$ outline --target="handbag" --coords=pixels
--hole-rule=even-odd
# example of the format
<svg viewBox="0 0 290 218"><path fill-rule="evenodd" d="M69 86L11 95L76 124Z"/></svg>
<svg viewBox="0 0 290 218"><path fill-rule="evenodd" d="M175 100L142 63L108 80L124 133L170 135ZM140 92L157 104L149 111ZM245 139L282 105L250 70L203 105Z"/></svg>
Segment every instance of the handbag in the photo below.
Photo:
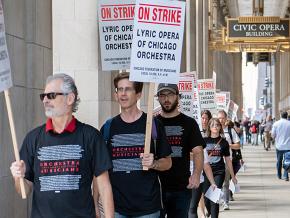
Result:
<svg viewBox="0 0 290 218"><path fill-rule="evenodd" d="M283 162L283 168L287 171L289 172L290 170L290 151L286 151L288 152L284 153Z"/></svg>

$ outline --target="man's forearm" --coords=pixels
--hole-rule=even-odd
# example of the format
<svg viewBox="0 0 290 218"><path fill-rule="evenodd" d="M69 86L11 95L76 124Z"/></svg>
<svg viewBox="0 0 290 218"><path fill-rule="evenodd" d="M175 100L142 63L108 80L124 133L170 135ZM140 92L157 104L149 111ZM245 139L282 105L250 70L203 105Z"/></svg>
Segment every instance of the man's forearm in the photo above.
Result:
<svg viewBox="0 0 290 218"><path fill-rule="evenodd" d="M159 160L154 160L152 167L152 169L160 171L164 171L170 169L172 165L172 161L170 155L169 157L163 158L157 159Z"/></svg>
<svg viewBox="0 0 290 218"><path fill-rule="evenodd" d="M208 179L212 185L215 184L214 178L211 167L209 163L205 163L207 164L204 164L204 171Z"/></svg>
<svg viewBox="0 0 290 218"><path fill-rule="evenodd" d="M95 206L96 218L101 218L101 215L99 205L100 207L99 202L99 193L97 185L97 177L94 176L93 181L93 197Z"/></svg>
<svg viewBox="0 0 290 218"><path fill-rule="evenodd" d="M112 218L114 217L114 206L112 190L111 185L109 179L108 172L105 172L103 173L97 177L96 176L98 190L101 198L105 217Z"/></svg>
<svg viewBox="0 0 290 218"><path fill-rule="evenodd" d="M200 176L201 173L203 169L204 163L203 149L202 146L196 146L198 147L194 147L192 151L193 155L194 167L193 175Z"/></svg>

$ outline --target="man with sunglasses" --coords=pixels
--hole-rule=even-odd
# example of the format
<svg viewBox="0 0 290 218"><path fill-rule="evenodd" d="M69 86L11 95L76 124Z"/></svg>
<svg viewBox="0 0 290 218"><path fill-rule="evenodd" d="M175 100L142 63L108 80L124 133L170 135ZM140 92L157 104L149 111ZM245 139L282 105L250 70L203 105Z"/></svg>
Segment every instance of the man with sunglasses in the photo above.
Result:
<svg viewBox="0 0 290 218"><path fill-rule="evenodd" d="M161 113L157 118L162 122L165 127L167 138L173 152L172 155L172 166L170 170L162 172L160 172L160 177L163 191L164 209L161 217L174 218L176 217L181 218L187 218L192 194L192 188L198 188L200 183L200 177L203 167L203 148L205 147L205 143L203 139L197 123L194 119L178 111L178 106L180 98L177 84L170 84L162 83L158 85L157 96L162 109ZM193 173L191 176L190 167L190 152L193 152L194 162L194 168Z"/></svg>
<svg viewBox="0 0 290 218"><path fill-rule="evenodd" d="M68 217L96 218L96 211L92 194L91 187L92 183L100 190L100 194L103 202L105 215L107 217L114 217L114 210L112 192L108 174L108 170L113 166L105 143L100 133L94 128L86 124L79 122L72 114L76 111L79 102L78 91L73 79L69 76L65 74L56 74L48 77L45 88L44 93L40 94L40 98L43 103L47 120L46 124L40 126L28 133L24 140L20 153L21 161L12 163L10 169L14 179L17 192L20 193L20 178L24 178L25 188L29 193L33 191L31 218L45 217L45 218Z"/></svg>
<svg viewBox="0 0 290 218"><path fill-rule="evenodd" d="M121 113L111 119L110 126L105 125L100 129L106 140L111 152L113 164L113 168L109 172L112 185L115 207L115 218L159 218L160 214L161 204L160 186L158 176L159 171L168 170L171 166L171 150L166 139L164 128L158 120L154 120L157 135L155 144L153 138L151 142L149 154L144 154L144 150L146 123L147 115L137 107L137 101L141 98L143 83L137 82L129 81L129 73L124 72L117 75L114 79L115 97L121 108ZM146 171L142 168L146 166L149 170Z"/></svg>

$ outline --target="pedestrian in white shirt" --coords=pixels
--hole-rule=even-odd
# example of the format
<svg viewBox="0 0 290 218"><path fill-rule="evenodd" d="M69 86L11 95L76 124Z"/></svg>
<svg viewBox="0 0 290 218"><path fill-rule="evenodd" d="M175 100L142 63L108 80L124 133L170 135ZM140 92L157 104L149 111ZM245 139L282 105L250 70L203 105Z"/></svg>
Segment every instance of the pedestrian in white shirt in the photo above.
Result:
<svg viewBox="0 0 290 218"><path fill-rule="evenodd" d="M276 151L277 159L277 165L276 163L277 171L277 177L282 180L281 176L282 164L284 153L285 153L290 150L290 123L287 119L288 113L286 112L282 112L281 115L281 119L273 124L272 132L272 136L275 140ZM289 181L289 179L288 172L284 170L283 177L284 181Z"/></svg>

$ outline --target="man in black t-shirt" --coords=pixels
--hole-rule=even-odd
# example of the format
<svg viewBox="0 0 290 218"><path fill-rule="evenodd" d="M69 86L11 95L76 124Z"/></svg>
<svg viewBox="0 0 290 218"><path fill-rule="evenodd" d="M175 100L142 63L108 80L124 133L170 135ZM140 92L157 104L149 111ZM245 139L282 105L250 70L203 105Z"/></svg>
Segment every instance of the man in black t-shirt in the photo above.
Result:
<svg viewBox="0 0 290 218"><path fill-rule="evenodd" d="M69 76L65 74L56 74L48 77L44 93L40 94L40 98L44 105L45 113L48 118L46 124L38 127L31 131L25 138L20 151L20 155L21 161L17 161L13 162L10 168L15 181L16 190L20 193L20 178L24 178L25 189L33 193L31 218L53 218L70 217L95 218L98 212L95 207L91 188L92 182L94 185L94 192L101 195L104 205L104 209L105 217L114 218L114 209L112 191L108 175L108 171L112 166L111 160L105 143L100 133L94 128L75 119L72 113L76 111L79 102L78 95L78 91L73 79ZM100 191L96 192L97 186Z"/></svg>
<svg viewBox="0 0 290 218"><path fill-rule="evenodd" d="M163 190L164 209L161 217L174 218L187 218L192 194L191 188L198 188L200 181L200 177L203 166L203 148L205 147L205 143L200 132L197 122L193 119L178 111L179 95L179 91L176 84L166 84L162 83L158 85L157 96L162 109L161 113L157 118L162 121L162 122L165 127L167 138L173 152L171 156L172 158L172 165L171 169L160 173L160 177ZM194 162L194 170L192 176L190 172L190 152L193 152Z"/></svg>
<svg viewBox="0 0 290 218"><path fill-rule="evenodd" d="M104 125L101 130L111 150L113 165L113 169L109 171L113 192L115 208L115 218L123 217L142 217L159 218L161 206L160 186L158 176L158 171L168 170L171 166L171 150L166 139L164 128L158 120L153 121L156 128L157 135L156 146L153 140L151 140L150 154L144 154L146 122L147 115L137 108L137 102L141 97L143 83L139 82L133 82L129 81L129 73L121 73L114 79L115 93L115 97L121 107L121 113L110 120L110 126ZM150 169L147 171L143 171L144 166Z"/></svg>

